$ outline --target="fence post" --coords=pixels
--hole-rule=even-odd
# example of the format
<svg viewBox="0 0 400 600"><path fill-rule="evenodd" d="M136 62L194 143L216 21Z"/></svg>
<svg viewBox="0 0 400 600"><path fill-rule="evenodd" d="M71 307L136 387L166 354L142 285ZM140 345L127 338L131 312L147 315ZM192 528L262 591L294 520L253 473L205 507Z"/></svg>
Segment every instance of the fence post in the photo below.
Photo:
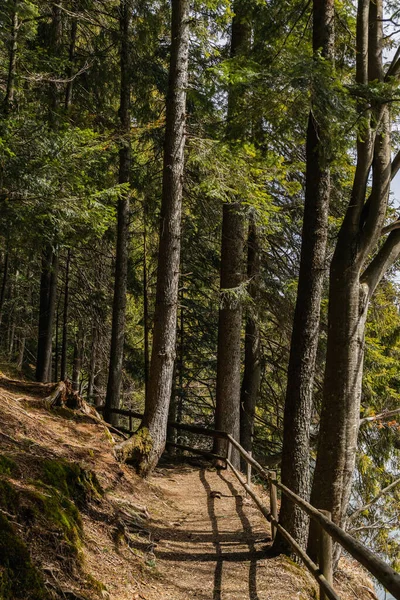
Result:
<svg viewBox="0 0 400 600"><path fill-rule="evenodd" d="M332 584L333 580L333 544L332 539L328 533L320 526L319 545L319 566L320 570L325 577L328 583ZM320 589L320 600L328 600L328 597L321 587ZM319 511L326 517L331 520L331 512L323 510Z"/></svg>
<svg viewBox="0 0 400 600"><path fill-rule="evenodd" d="M246 468L247 476L247 484L250 488L251 486L252 467L251 465L248 461L246 464L247 470ZM250 451L249 450L249 455L252 456L252 452Z"/></svg>
<svg viewBox="0 0 400 600"><path fill-rule="evenodd" d="M231 461L232 451L232 446L230 440L228 439L227 456L228 461Z"/></svg>
<svg viewBox="0 0 400 600"><path fill-rule="evenodd" d="M276 479L276 472L271 471L270 474L269 484L270 492L270 507L272 516L278 521L277 497L277 489L275 485L272 481ZM271 522L271 530L272 540L274 540L276 535L276 528Z"/></svg>

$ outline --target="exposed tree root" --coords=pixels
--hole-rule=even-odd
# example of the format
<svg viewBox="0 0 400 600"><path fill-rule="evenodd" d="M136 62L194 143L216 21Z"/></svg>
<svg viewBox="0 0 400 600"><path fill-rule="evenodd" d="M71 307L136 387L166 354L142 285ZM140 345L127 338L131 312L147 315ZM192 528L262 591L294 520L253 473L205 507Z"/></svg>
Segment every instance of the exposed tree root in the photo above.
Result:
<svg viewBox="0 0 400 600"><path fill-rule="evenodd" d="M147 427L141 426L130 438L116 445L114 449L116 457L119 461L128 463L134 467L139 475L146 477L152 469L153 463L153 440Z"/></svg>

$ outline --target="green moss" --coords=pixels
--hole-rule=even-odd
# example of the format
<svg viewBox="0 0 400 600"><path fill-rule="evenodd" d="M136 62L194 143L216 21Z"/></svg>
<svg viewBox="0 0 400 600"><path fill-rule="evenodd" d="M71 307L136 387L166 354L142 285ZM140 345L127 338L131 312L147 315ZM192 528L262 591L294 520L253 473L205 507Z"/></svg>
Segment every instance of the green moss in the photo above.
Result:
<svg viewBox="0 0 400 600"><path fill-rule="evenodd" d="M60 491L63 495L77 503L80 506L84 506L93 498L98 499L104 493L95 473L82 468L78 463L69 462L63 459L58 460L47 460L43 461L41 479L44 483L51 486Z"/></svg>
<svg viewBox="0 0 400 600"><path fill-rule="evenodd" d="M4 515L0 514L0 600L15 600L21 598L28 598L31 600L47 600L49 596L45 588L42 576L32 563L29 552L25 544L16 533L12 525Z"/></svg>
<svg viewBox="0 0 400 600"><path fill-rule="evenodd" d="M19 498L17 493L14 488L9 482L4 479L0 479L0 506L8 512L15 513L19 504Z"/></svg>
<svg viewBox="0 0 400 600"><path fill-rule="evenodd" d="M47 532L51 531L51 526L59 533L61 533L61 539L63 546L73 557L78 558L81 548L82 522L79 510L76 508L75 504L58 491L51 487L39 484L41 489L35 490L28 490L24 492L23 502L25 515L29 513L29 518L37 522L42 522Z"/></svg>
<svg viewBox="0 0 400 600"><path fill-rule="evenodd" d="M8 475L10 476L18 474L19 470L17 465L13 460L8 457L4 455L0 455L0 475Z"/></svg>
<svg viewBox="0 0 400 600"><path fill-rule="evenodd" d="M132 437L118 445L115 449L116 456L120 460L136 466L137 470L141 473L142 466L146 464L153 447L153 440L147 427L141 427Z"/></svg>

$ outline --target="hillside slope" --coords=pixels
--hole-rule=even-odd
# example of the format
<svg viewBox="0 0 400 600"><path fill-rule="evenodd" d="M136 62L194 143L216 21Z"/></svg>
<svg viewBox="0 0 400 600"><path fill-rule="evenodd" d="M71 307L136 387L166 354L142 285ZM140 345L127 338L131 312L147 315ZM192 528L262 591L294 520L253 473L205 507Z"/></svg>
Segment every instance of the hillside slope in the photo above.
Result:
<svg viewBox="0 0 400 600"><path fill-rule="evenodd" d="M227 472L219 473L200 463L175 465L164 463L148 481L140 480L129 467L117 463L113 454L113 439L104 426L85 415L65 409L46 409L40 406L52 387L12 381L2 376L0 386L0 600L46 599L90 600L109 598L113 600L186 600L191 597L207 600L308 600L316 597L316 588L309 574L283 557L265 559L265 550L270 540L270 527ZM339 576L339 589L344 598L373 597L362 577L353 578L348 569Z"/></svg>

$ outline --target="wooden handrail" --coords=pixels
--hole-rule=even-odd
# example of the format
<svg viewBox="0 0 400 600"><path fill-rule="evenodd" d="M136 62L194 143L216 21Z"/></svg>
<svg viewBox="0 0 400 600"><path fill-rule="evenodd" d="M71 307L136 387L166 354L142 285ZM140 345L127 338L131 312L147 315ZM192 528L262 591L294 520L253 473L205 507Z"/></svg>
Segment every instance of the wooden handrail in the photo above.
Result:
<svg viewBox="0 0 400 600"><path fill-rule="evenodd" d="M320 570L283 527L279 523L274 514L268 511L233 466L230 460L230 451L231 445L236 448L244 459L263 477L305 511L308 516L319 524L322 530L343 547L346 551L369 571L396 599L400 600L400 575L386 563L353 537L331 521L323 512L313 506L277 480L274 473L265 469L229 434L225 432L194 425L172 422L168 422L169 427L214 438L228 439L228 457L223 459L255 502L262 513L282 535L304 562L307 567L318 581L324 594L331 600L340 600L326 578L322 575ZM143 417L142 413L121 409L110 409L112 413L139 419ZM194 451L192 447L179 445L183 449ZM211 457L212 453L201 451L201 453ZM100 412L104 412L104 406L96 408ZM174 446L178 445L169 443Z"/></svg>
<svg viewBox="0 0 400 600"><path fill-rule="evenodd" d="M204 427L195 425L191 425L183 423L179 423L174 421L168 421L167 426L175 429L203 435L214 438L228 439L228 435L226 432L209 428ZM143 419L143 413L141 413L129 410L112 408L109 412L113 414L139 419ZM105 408L103 404L103 406L96 407L96 410L101 413L104 412Z"/></svg>
<svg viewBox="0 0 400 600"><path fill-rule="evenodd" d="M327 598L331 600L340 600L340 597L336 593L330 584L321 572L320 568L315 564L301 547L297 543L291 535L280 525L278 521L266 507L262 503L246 482L242 478L239 473L227 458L227 464L231 469L243 487L258 507L265 518L274 525L274 526L290 544L296 553L301 559L325 592Z"/></svg>
<svg viewBox="0 0 400 600"><path fill-rule="evenodd" d="M302 508L310 517L351 555L371 573L397 600L400 600L400 575L386 563L353 537L331 521L320 511L275 479L272 479L271 472L267 471L250 455L241 446L232 436L228 434L228 440L240 453L261 475L271 482L296 504Z"/></svg>

